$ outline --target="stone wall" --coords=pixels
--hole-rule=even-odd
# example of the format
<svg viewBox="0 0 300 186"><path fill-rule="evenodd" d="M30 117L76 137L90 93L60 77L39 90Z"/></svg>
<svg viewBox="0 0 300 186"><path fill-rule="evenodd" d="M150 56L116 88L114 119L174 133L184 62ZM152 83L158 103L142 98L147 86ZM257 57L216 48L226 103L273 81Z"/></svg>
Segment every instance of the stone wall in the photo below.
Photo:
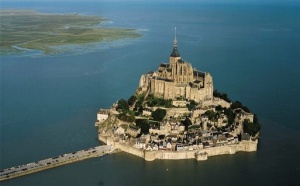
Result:
<svg viewBox="0 0 300 186"><path fill-rule="evenodd" d="M223 107L229 108L231 104L232 103L229 103L226 101L220 98L216 97L214 97L213 102L213 104L217 106L217 105L221 105Z"/></svg>
<svg viewBox="0 0 300 186"><path fill-rule="evenodd" d="M243 141L238 144L232 145L223 146L210 148L203 149L198 151L197 153L200 154L207 154L208 158L210 156L212 156L227 154L234 154L237 152L243 151L244 152L250 152L257 151L257 146L258 142L257 140L255 141Z"/></svg>
<svg viewBox="0 0 300 186"><path fill-rule="evenodd" d="M195 155L197 151L195 150L191 151L159 151L157 152L155 157L157 158L155 159L165 159L174 160L187 159L191 159L195 158Z"/></svg>
<svg viewBox="0 0 300 186"><path fill-rule="evenodd" d="M167 114L168 116L172 116L176 114L181 116L185 114L189 114L191 112L187 109L189 108L166 108Z"/></svg>
<svg viewBox="0 0 300 186"><path fill-rule="evenodd" d="M147 161L153 161L156 159L181 160L179 159L192 159L196 158L198 160L205 160L210 156L222 155L227 154L234 154L237 152L243 151L246 152L250 152L257 151L257 144L258 144L257 140L255 141L243 141L238 144L225 146L215 147L198 150L184 151L146 151L135 148L128 145L119 143L115 143L115 148L117 148L123 151L143 158Z"/></svg>
<svg viewBox="0 0 300 186"><path fill-rule="evenodd" d="M120 149L120 150L134 155L140 157L144 158L145 156L144 151L133 147L129 145L119 143L115 143L115 148Z"/></svg>

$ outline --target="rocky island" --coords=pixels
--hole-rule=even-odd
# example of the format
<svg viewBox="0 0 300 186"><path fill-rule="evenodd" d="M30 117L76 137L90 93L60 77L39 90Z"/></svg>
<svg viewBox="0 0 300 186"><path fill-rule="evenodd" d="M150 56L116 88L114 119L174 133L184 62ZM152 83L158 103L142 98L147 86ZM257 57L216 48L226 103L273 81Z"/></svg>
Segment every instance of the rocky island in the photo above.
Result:
<svg viewBox="0 0 300 186"><path fill-rule="evenodd" d="M193 68L191 64L182 59L177 47L176 28L175 33L174 45L168 63L161 63L156 71L151 71L141 76L139 85L134 95L127 100L121 99L112 105L111 109L100 109L97 115L97 120L95 124L98 128L99 140L120 150L143 158L148 161L152 161L156 159L188 159L195 158L198 160L207 160L209 156L225 154L234 154L240 151L248 152L257 151L259 132L261 127L255 114L251 113L248 108L238 101L233 102L228 98L227 94L221 93L214 89L213 84L213 79L210 73L201 71Z"/></svg>

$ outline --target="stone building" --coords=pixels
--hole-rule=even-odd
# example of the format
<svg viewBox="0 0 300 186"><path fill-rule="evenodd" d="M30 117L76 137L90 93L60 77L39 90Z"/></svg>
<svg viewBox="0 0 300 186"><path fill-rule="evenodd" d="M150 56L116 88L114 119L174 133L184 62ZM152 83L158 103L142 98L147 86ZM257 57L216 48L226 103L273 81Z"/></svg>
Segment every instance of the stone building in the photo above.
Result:
<svg viewBox="0 0 300 186"><path fill-rule="evenodd" d="M97 114L97 120L98 122L102 122L106 120L107 119L109 114L109 110L105 109L100 109Z"/></svg>
<svg viewBox="0 0 300 186"><path fill-rule="evenodd" d="M157 71L142 75L140 79L139 87L137 93L148 93L152 94L157 97L160 97L166 99L172 99L181 98L195 101L199 103L206 101L213 100L213 81L212 77L209 73L200 71L192 67L192 65L182 59L177 48L176 30L175 32L174 47L169 59L169 63L163 63L159 66Z"/></svg>
<svg viewBox="0 0 300 186"><path fill-rule="evenodd" d="M137 137L138 133L139 135L141 131L141 128L138 127L133 125L129 125L127 129L126 133L133 137Z"/></svg>

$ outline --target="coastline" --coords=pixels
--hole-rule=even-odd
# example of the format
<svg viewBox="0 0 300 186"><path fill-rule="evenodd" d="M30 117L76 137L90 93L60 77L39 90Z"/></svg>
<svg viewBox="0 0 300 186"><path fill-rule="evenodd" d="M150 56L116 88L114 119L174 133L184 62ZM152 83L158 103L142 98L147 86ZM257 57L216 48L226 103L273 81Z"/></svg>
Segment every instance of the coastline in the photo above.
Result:
<svg viewBox="0 0 300 186"><path fill-rule="evenodd" d="M2 26L3 43L0 47L0 55L16 54L24 52L28 52L33 55L37 52L47 55L52 54L57 54L72 51L70 46L83 46L83 49L91 44L107 42L115 41L125 39L137 38L142 36L141 32L133 28L109 27L104 27L100 24L109 20L104 17L78 14L76 13L66 14L44 13L32 10L16 9L0 9L0 17L6 19ZM13 25L19 25L16 27Z"/></svg>

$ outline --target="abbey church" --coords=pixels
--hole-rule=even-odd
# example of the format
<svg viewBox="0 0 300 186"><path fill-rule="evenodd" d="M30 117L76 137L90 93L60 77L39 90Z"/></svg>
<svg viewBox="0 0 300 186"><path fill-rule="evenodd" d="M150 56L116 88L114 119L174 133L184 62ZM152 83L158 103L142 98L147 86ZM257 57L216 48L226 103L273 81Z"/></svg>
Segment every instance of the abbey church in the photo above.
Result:
<svg viewBox="0 0 300 186"><path fill-rule="evenodd" d="M173 51L170 55L169 63L163 63L159 66L157 71L142 75L140 81L138 91L140 93L147 93L152 94L157 97L168 99L176 100L177 98L181 98L195 101L199 103L204 101L208 101L213 99L213 83L212 76L208 73L199 71L190 64L182 59L177 48L176 29L175 31L175 35Z"/></svg>

